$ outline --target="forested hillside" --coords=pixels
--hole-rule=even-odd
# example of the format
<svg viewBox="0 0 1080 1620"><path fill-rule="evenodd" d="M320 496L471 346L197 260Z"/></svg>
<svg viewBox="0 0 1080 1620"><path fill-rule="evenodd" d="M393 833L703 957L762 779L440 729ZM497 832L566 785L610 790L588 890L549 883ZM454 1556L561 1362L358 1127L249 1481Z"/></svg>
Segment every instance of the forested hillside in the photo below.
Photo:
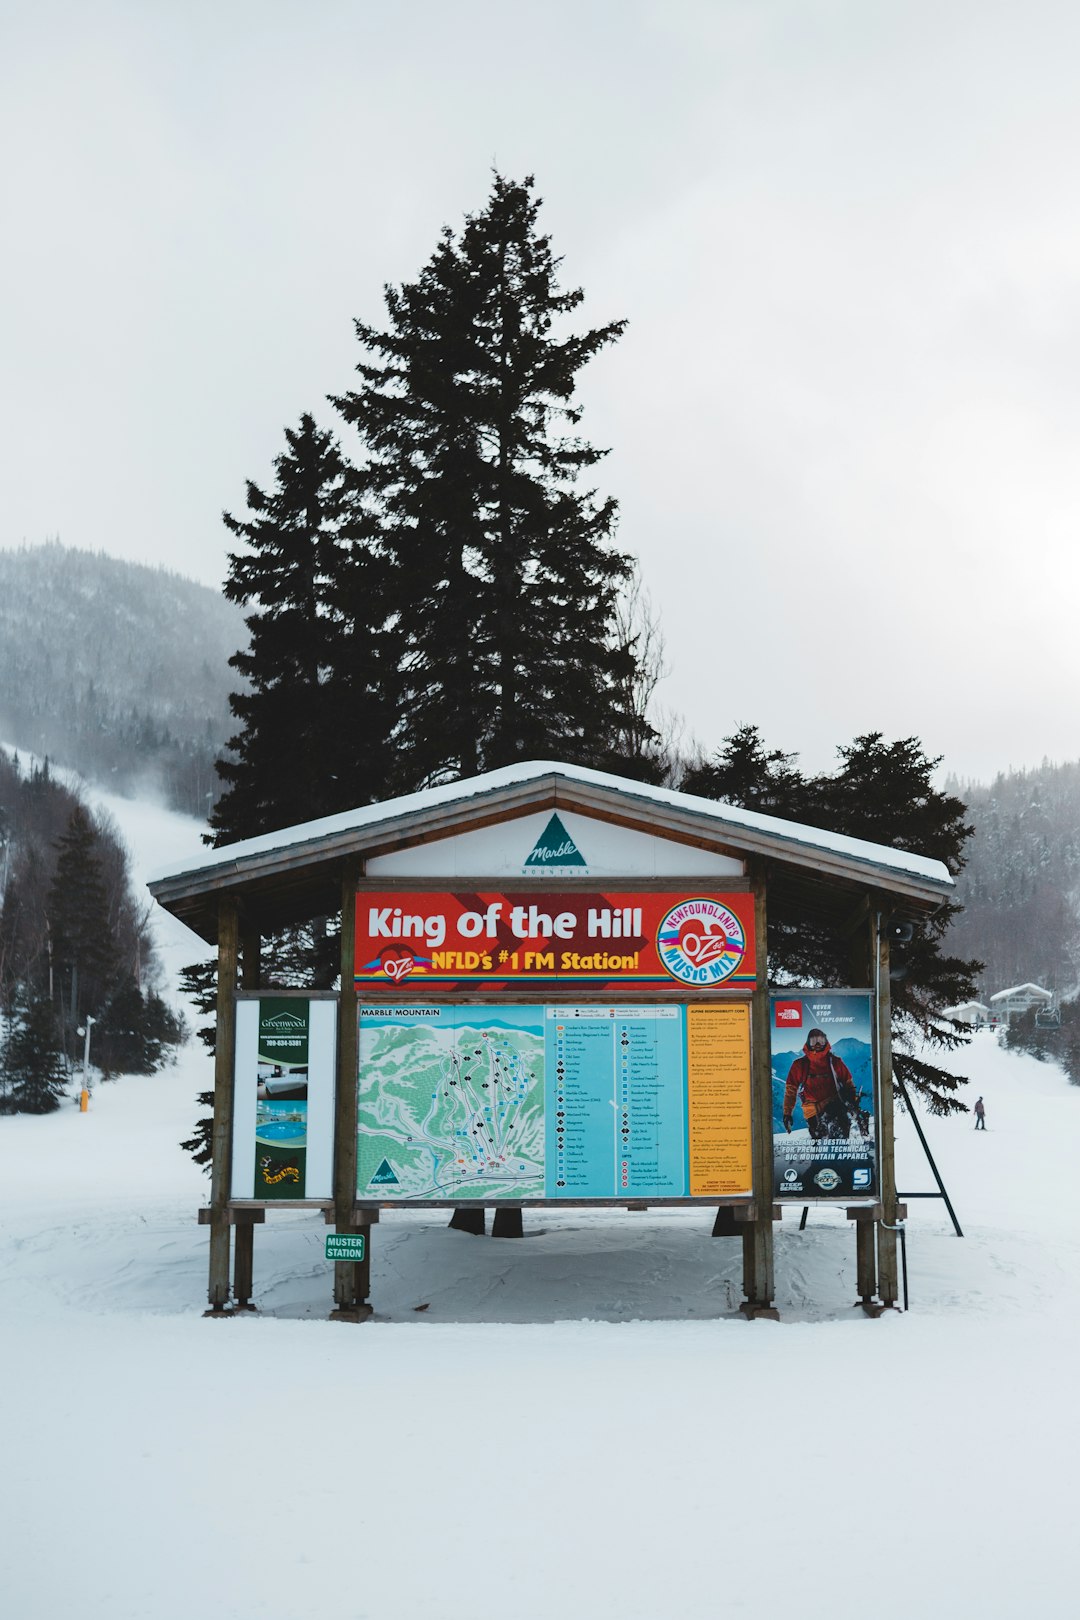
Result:
<svg viewBox="0 0 1080 1620"><path fill-rule="evenodd" d="M159 792L172 807L204 818L219 785L213 767L233 729L227 694L241 683L226 661L248 641L242 613L221 594L167 571L49 543L0 553L0 739L78 771L118 792Z"/></svg>
<svg viewBox="0 0 1080 1620"><path fill-rule="evenodd" d="M1075 995L1080 984L1080 766L1080 762L999 775L990 786L951 783L950 788L965 800L975 833L967 848L967 865L957 884L964 910L951 924L948 943L959 955L979 957L987 965L981 979L982 996L1017 983L1036 982L1066 998Z"/></svg>
<svg viewBox="0 0 1080 1620"><path fill-rule="evenodd" d="M74 787L58 780L45 764L26 771L0 748L0 1112L47 1113L56 1108L68 1084L88 1027L92 1030L94 1063L103 1074L155 1072L183 1036L183 1026L157 993L157 968L148 924L149 904L131 885L127 853L109 817L91 812Z"/></svg>

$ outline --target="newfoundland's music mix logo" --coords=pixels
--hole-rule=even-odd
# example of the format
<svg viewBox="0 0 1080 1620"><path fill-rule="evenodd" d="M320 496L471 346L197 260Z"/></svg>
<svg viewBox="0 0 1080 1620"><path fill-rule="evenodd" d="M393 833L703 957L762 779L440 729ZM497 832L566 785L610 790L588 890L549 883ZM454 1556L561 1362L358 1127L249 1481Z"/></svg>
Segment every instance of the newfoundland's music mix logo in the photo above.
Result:
<svg viewBox="0 0 1080 1620"><path fill-rule="evenodd" d="M682 902L665 915L658 930L657 946L662 964L670 974L681 982L699 987L716 985L731 977L741 965L746 951L746 939L743 927L738 917L718 901L706 898L693 898Z"/></svg>

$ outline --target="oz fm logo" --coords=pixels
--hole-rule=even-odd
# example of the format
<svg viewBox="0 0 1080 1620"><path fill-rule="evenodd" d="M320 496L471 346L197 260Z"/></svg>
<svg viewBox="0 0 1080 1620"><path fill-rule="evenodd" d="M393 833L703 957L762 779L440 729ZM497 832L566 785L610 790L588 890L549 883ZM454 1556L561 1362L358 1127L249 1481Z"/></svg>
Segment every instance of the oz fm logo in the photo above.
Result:
<svg viewBox="0 0 1080 1620"><path fill-rule="evenodd" d="M746 950L745 932L739 919L731 910L714 900L703 898L684 900L665 915L658 928L657 947L662 964L671 975L683 983L700 987L712 987L729 978L743 963Z"/></svg>

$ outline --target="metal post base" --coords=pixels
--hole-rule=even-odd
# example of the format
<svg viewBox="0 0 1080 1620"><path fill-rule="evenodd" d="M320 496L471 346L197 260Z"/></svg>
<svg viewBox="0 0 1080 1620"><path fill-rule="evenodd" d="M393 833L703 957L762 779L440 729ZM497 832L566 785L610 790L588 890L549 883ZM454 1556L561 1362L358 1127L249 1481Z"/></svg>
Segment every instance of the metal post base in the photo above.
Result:
<svg viewBox="0 0 1080 1620"><path fill-rule="evenodd" d="M868 1317L876 1318L883 1314L890 1307L880 1302L870 1299L861 1299L854 1302L853 1308L861 1308Z"/></svg>
<svg viewBox="0 0 1080 1620"><path fill-rule="evenodd" d="M776 1321L780 1320L779 1311L774 1306L759 1304L744 1300L739 1306L739 1310L747 1320L766 1319Z"/></svg>
<svg viewBox="0 0 1080 1620"><path fill-rule="evenodd" d="M202 1314L204 1318L217 1319L232 1319L237 1313L233 1308L223 1305L214 1305L207 1308Z"/></svg>
<svg viewBox="0 0 1080 1620"><path fill-rule="evenodd" d="M464 1231L473 1235L485 1235L485 1225L486 1211L481 1207L456 1207L448 1224L449 1228Z"/></svg>

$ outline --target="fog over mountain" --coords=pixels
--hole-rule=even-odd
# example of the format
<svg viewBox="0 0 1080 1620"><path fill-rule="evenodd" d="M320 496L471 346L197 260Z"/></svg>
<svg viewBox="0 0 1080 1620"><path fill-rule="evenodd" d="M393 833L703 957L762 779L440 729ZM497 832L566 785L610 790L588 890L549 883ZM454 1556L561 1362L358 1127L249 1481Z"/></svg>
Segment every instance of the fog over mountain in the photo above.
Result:
<svg viewBox="0 0 1080 1620"><path fill-rule="evenodd" d="M85 777L121 793L158 794L172 807L204 818L218 784L213 765L235 728L228 710L228 693L240 684L227 659L248 639L241 611L218 592L168 571L66 547L56 542L0 553L0 739L81 772Z"/></svg>
<svg viewBox="0 0 1080 1620"><path fill-rule="evenodd" d="M949 932L949 946L961 955L979 957L986 965L982 978L983 997L1018 983L1035 982L1065 998L1074 996L1080 986L1080 762L1061 764L1046 763L1037 769L999 774L990 785L950 782L949 787L966 801L976 834L968 843L968 865L958 881L959 896L965 908Z"/></svg>

